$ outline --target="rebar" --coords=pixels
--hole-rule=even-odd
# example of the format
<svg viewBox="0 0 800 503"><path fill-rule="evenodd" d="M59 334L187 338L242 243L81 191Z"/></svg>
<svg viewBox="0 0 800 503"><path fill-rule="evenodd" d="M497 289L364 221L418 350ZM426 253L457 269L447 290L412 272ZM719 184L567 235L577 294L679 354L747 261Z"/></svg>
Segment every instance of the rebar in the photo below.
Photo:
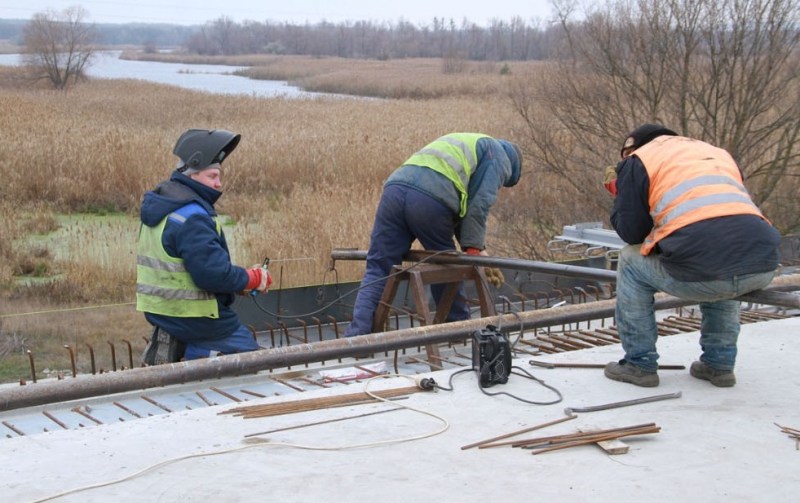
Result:
<svg viewBox="0 0 800 503"><path fill-rule="evenodd" d="M336 407L365 403L375 403L377 399L365 392L348 394L275 403L235 407L222 412L219 414L230 414L243 417L247 419L273 416ZM371 394L384 399L395 398L424 390L416 386L389 389L372 391Z"/></svg>
<svg viewBox="0 0 800 503"><path fill-rule="evenodd" d="M433 325L425 325L407 329L322 341L317 343L296 345L221 356L210 359L201 359L132 369L124 372L103 373L95 376L85 376L67 381L51 381L0 390L0 411L102 395L209 379L255 373L260 371L374 353L425 345L461 341L477 330L493 325L525 330L614 316L616 301L611 299L584 304L568 305L557 308L521 312ZM766 290L800 289L800 274L778 276ZM659 292L655 297L654 308L660 310L694 304ZM599 329L601 333L617 334L612 330Z"/></svg>

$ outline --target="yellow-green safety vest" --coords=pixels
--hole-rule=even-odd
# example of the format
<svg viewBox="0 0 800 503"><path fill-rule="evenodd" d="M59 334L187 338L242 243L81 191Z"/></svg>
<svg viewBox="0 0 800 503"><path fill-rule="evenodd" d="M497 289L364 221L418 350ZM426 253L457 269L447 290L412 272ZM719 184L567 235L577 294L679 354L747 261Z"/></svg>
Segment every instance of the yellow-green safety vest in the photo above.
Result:
<svg viewBox="0 0 800 503"><path fill-rule="evenodd" d="M453 133L441 137L427 145L407 160L404 164L427 167L440 173L452 181L459 193L460 199L459 218L463 218L467 214L468 183L477 166L477 157L476 146L479 139L489 137L488 135L473 133Z"/></svg>
<svg viewBox="0 0 800 503"><path fill-rule="evenodd" d="M190 216L199 212L208 213L200 204L193 203L183 207L168 215L156 226L152 227L142 224L137 245L137 310L174 317L196 317L219 318L219 308L215 295L198 287L186 270L182 259L170 256L163 247L162 235L168 219L181 224ZM211 218L215 221L217 232L221 233L220 225L215 216Z"/></svg>

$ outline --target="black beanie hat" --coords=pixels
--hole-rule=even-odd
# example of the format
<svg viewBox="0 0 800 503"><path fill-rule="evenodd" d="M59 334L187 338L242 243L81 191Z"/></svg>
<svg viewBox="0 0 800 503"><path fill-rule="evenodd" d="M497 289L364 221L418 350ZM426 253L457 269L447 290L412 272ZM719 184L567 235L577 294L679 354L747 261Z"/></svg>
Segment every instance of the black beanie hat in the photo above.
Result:
<svg viewBox="0 0 800 503"><path fill-rule="evenodd" d="M625 150L631 148L637 149L659 136L666 135L677 136L677 133L659 124L649 124L644 124L631 131L624 142L620 151L621 158Z"/></svg>

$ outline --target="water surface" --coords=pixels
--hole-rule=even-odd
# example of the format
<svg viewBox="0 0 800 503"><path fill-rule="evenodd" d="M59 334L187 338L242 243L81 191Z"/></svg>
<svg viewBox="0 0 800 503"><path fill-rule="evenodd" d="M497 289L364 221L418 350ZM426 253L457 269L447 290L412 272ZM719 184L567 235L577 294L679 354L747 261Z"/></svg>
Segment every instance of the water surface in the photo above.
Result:
<svg viewBox="0 0 800 503"><path fill-rule="evenodd" d="M112 79L136 79L181 87L194 90L218 94L248 95L262 97L307 98L329 96L340 96L331 94L306 92L283 81L257 80L231 74L245 67L238 66L172 63L126 60L119 58L120 51L97 52L86 72L89 77ZM0 65L13 66L21 64L21 56L17 54L0 54Z"/></svg>

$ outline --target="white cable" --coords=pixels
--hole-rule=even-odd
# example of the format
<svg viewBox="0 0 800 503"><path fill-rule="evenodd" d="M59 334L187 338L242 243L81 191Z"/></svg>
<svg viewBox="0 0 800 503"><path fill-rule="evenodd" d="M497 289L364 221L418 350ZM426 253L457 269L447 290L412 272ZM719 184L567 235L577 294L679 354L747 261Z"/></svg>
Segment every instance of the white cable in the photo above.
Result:
<svg viewBox="0 0 800 503"><path fill-rule="evenodd" d="M402 377L416 382L415 377L401 374L383 374L371 378L365 382L364 392L379 401L385 402L398 407L414 411L435 418L443 423L443 427L433 432L404 438L383 440L374 442L336 446L313 446L280 442L273 442L255 437L244 439L245 445L221 450L187 455L160 462L123 477L109 481L80 487L68 490L49 496L29 502L30 503L41 503L84 491L108 486L131 480L163 466L194 458L221 455L261 446L272 447L288 447L309 450L331 451L353 449L407 442L431 437L440 434L449 429L449 422L442 417L430 412L426 411L378 396L369 391L369 384L376 379L390 377Z"/></svg>
<svg viewBox="0 0 800 503"><path fill-rule="evenodd" d="M449 422L442 417L430 412L426 411L381 397L369 391L369 386L372 381L388 377L402 377L411 380L416 383L416 377L402 374L384 374L368 379L365 383L364 392L376 400L388 403L395 406L420 413L434 418L443 423L443 427L436 431L429 433L409 437L377 441L358 444L353 444L337 446L313 446L280 442L274 443L254 437L250 438L244 441L261 445L282 446L310 450L320 450L325 451L346 450L384 445L407 442L431 437L442 433L449 429Z"/></svg>

